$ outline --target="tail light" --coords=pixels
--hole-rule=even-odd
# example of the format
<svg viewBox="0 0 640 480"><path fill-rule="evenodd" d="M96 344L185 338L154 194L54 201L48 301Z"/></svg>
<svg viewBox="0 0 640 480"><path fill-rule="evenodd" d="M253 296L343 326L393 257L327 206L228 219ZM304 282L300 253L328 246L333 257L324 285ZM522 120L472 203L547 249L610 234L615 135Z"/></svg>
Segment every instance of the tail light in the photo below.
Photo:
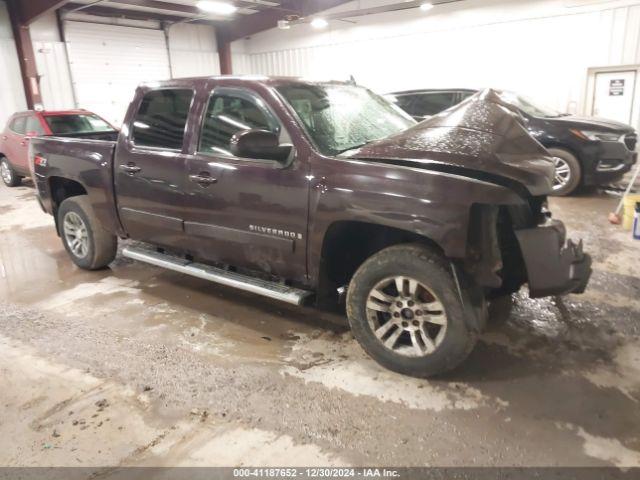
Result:
<svg viewBox="0 0 640 480"><path fill-rule="evenodd" d="M36 175L35 170L37 166L42 167L47 167L47 158L39 154L34 154L30 151L29 157L30 161L29 162L29 168L31 175L32 181L33 179L34 184L37 184L36 179Z"/></svg>

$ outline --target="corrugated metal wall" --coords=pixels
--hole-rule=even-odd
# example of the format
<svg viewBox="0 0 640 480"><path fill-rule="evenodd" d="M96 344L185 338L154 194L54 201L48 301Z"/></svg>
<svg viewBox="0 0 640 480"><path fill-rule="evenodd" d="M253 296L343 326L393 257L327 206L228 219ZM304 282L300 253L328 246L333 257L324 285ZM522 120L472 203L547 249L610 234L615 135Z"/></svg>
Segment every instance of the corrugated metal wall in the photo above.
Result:
<svg viewBox="0 0 640 480"><path fill-rule="evenodd" d="M317 32L306 25L293 26L290 30L271 30L236 43L234 50L234 70L243 73L304 76L341 79L354 75L358 82L383 92L413 88L460 87L480 88L489 86L521 91L562 110L576 112L583 108L588 67L640 63L640 2L609 1L596 3L579 0L540 0L517 2L502 0L469 0L461 3L440 6L425 15L416 10L357 18L357 25L333 22L329 30ZM366 7L371 1L363 0L343 8Z"/></svg>
<svg viewBox="0 0 640 480"><path fill-rule="evenodd" d="M6 6L4 2L0 2L0 130L4 129L5 124L7 119L13 112L26 109L26 102L17 53Z"/></svg>

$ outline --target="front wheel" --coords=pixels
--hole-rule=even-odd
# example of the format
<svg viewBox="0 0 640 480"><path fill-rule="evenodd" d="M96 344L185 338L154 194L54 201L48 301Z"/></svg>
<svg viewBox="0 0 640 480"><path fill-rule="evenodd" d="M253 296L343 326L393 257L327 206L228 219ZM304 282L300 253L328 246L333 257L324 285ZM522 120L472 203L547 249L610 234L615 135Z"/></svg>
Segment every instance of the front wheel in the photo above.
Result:
<svg viewBox="0 0 640 480"><path fill-rule="evenodd" d="M577 158L571 153L563 149L549 148L548 150L554 162L555 168L555 172L553 184L553 195L558 196L566 196L572 194L581 183L581 167Z"/></svg>
<svg viewBox="0 0 640 480"><path fill-rule="evenodd" d="M94 213L89 200L87 196L76 196L64 200L58 210L58 227L64 246L72 260L78 267L88 270L97 270L105 267L114 260L117 252L117 237L103 229Z"/></svg>
<svg viewBox="0 0 640 480"><path fill-rule="evenodd" d="M0 161L0 175L5 185L9 187L14 187L19 186L23 177L19 176L15 171L6 158L2 158Z"/></svg>
<svg viewBox="0 0 640 480"><path fill-rule="evenodd" d="M458 366L470 353L477 339L479 323L466 291L460 292L451 272L450 263L439 254L421 245L399 245L387 248L370 257L355 273L349 285L347 300L347 314L354 335L366 352L376 361L390 370L416 377L427 377L446 372Z"/></svg>

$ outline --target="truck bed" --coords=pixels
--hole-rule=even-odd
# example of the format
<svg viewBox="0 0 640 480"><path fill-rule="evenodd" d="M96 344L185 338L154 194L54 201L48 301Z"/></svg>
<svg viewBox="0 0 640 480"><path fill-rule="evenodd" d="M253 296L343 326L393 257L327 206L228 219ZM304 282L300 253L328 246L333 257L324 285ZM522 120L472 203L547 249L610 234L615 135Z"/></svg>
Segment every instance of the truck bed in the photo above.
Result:
<svg viewBox="0 0 640 480"><path fill-rule="evenodd" d="M57 191L63 184L66 189L72 181L89 196L96 215L105 229L115 233L121 233L122 229L117 213L114 189L113 162L116 142L111 133L107 134L89 134L85 138L69 137L37 137L32 140L30 148L30 167L33 171L33 178L37 188L43 209L55 217L59 201ZM40 157L45 161L33 162L36 156ZM86 138L95 136L109 139Z"/></svg>

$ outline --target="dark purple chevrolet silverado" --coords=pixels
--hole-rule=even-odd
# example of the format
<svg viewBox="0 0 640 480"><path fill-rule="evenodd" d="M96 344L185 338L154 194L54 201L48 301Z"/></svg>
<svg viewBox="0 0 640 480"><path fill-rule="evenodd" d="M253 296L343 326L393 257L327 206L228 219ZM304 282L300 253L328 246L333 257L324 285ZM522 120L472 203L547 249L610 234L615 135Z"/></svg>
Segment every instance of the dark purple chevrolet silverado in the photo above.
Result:
<svg viewBox="0 0 640 480"><path fill-rule="evenodd" d="M424 377L451 370L468 356L487 319L487 303L500 301L527 284L532 297L583 292L589 279L591 262L580 246L565 240L565 229L547 210L546 197L552 190L554 166L545 149L527 133L517 112L490 90L478 93L454 108L418 124L386 100L361 87L344 83L313 83L290 78L218 77L176 80L140 86L130 106L120 134L114 141L61 138L36 138L31 145L31 161L39 198L44 210L55 217L57 230L72 260L83 269L105 268L116 256L118 238L135 240L123 248L123 256L294 304L312 303L321 308L345 308L354 334L364 349L382 365L405 374Z"/></svg>

